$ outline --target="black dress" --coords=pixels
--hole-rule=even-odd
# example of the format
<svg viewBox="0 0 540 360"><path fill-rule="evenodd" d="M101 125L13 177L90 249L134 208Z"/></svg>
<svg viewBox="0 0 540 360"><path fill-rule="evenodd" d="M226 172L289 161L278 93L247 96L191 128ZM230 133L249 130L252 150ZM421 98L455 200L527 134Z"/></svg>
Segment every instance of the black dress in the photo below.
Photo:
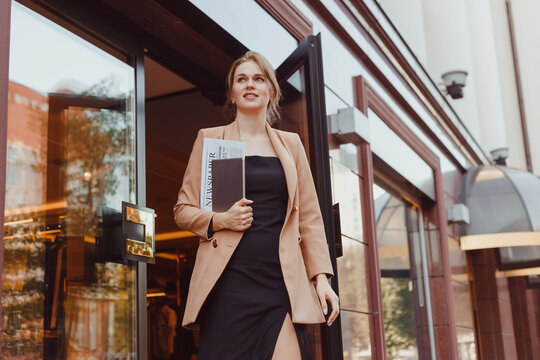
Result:
<svg viewBox="0 0 540 360"><path fill-rule="evenodd" d="M288 198L286 179L278 157L245 156L246 199L253 200L253 225L245 232L224 271L205 302L199 316L200 326L200 342L199 359L204 360L248 359L259 360L271 359L281 329L287 313L291 312L290 302L283 278L279 257L279 237L285 220ZM303 359L307 359L305 329L295 325Z"/></svg>

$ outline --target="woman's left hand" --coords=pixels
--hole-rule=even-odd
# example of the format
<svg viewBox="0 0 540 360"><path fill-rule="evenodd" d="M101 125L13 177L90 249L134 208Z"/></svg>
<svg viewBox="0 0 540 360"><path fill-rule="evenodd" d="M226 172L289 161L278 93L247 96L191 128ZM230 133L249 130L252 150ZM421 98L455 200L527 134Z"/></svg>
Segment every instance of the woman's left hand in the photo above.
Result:
<svg viewBox="0 0 540 360"><path fill-rule="evenodd" d="M316 277L316 291L319 298L324 315L327 315L328 311L328 307L326 301L330 303L332 311L327 320L327 325L330 326L334 321L337 317L339 313L339 299L331 287L326 275L327 274L318 274Z"/></svg>

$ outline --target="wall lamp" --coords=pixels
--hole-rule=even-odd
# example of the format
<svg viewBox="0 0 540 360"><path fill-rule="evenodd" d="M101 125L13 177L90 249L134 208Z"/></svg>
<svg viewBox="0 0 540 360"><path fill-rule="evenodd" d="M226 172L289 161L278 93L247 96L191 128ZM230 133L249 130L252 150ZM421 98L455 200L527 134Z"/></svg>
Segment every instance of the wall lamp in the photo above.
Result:
<svg viewBox="0 0 540 360"><path fill-rule="evenodd" d="M445 73L441 75L443 81L442 85L446 87L446 93L450 95L454 99L458 99L463 97L463 88L466 84L466 79L468 74L466 71L458 70L450 71Z"/></svg>

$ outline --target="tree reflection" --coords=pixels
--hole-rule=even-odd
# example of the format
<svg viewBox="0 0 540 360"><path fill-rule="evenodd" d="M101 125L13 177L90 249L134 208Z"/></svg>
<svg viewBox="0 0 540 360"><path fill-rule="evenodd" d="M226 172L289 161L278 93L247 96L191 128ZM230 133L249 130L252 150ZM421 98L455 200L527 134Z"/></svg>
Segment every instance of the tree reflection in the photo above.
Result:
<svg viewBox="0 0 540 360"><path fill-rule="evenodd" d="M403 355L405 351L416 347L416 330L415 326L413 300L409 287L409 278L381 278L382 295L382 299L384 311L384 328L388 359L401 359L405 358Z"/></svg>
<svg viewBox="0 0 540 360"><path fill-rule="evenodd" d="M10 103L9 106L18 106L18 112L11 112L8 121L10 127L22 127L27 139L16 141L8 136L9 150L29 147L37 154L33 158L21 156L7 166L17 178L20 169L32 170L37 186L29 186L28 182L6 186L6 222L11 224L4 229L4 263L2 297L4 324L0 340L1 359L57 359L94 358L98 359L133 358L136 333L134 329L135 307L134 299L135 275L133 266L113 263L95 263L95 238L100 235L98 210L101 204L119 208L118 199L134 201L134 124L132 100L134 93L113 93L119 79L112 77L98 83L82 93L77 94L64 90L44 98L36 92L45 106L38 106ZM27 97L32 96L33 90L26 88ZM29 175L22 172L23 178L28 179Z"/></svg>
<svg viewBox="0 0 540 360"><path fill-rule="evenodd" d="M106 204L107 197L116 193L121 181L129 180L130 193L133 191L133 177L128 176L134 169L133 137L134 133L133 121L126 98L131 99L128 93L126 97L118 98L108 97L110 89L115 89L114 78L105 80L95 85L71 101L80 106L67 108L67 180L65 190L68 203L68 231L71 236L84 235L94 236L99 235L97 225L99 216L97 206ZM86 103L90 105L100 105L100 108L80 107Z"/></svg>

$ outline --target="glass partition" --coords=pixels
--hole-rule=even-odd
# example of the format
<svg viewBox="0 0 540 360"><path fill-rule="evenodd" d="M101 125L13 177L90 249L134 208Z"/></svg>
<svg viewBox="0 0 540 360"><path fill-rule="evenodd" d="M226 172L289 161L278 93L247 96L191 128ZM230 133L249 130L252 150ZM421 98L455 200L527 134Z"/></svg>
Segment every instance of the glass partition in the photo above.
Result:
<svg viewBox="0 0 540 360"><path fill-rule="evenodd" d="M375 184L373 188L379 261L381 274L382 299L384 315L384 330L388 359L398 359L431 358L435 359L433 327L430 299L429 284L427 277L427 260L423 221L419 208L388 192Z"/></svg>
<svg viewBox="0 0 540 360"><path fill-rule="evenodd" d="M432 168L408 145L391 129L387 126L373 110L368 109L368 117L370 125L371 146L373 154L374 153L417 188L433 200L436 200L434 176Z"/></svg>
<svg viewBox="0 0 540 360"><path fill-rule="evenodd" d="M12 4L9 76L7 176L4 233L4 264L2 284L2 307L3 325L0 337L1 359L135 359L137 346L136 315L136 274L134 265L96 261L96 240L101 234L101 211L105 207L121 210L121 200L135 202L135 155L134 68L45 18L16 3Z"/></svg>
<svg viewBox="0 0 540 360"><path fill-rule="evenodd" d="M370 319L373 315L369 310L368 299L366 261L367 245L364 241L363 235L361 199L360 189L361 177L338 159L345 158L352 148L345 148L332 150L330 160L333 203L338 203L340 210L340 222L343 256L337 259L338 275L340 293L341 319L343 354L343 359L371 359L370 324Z"/></svg>

